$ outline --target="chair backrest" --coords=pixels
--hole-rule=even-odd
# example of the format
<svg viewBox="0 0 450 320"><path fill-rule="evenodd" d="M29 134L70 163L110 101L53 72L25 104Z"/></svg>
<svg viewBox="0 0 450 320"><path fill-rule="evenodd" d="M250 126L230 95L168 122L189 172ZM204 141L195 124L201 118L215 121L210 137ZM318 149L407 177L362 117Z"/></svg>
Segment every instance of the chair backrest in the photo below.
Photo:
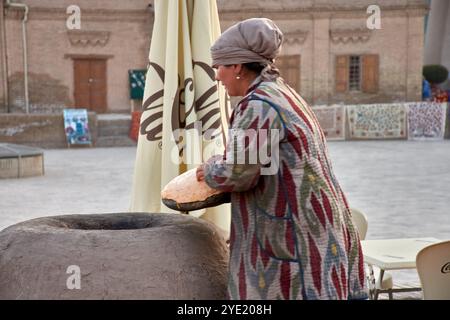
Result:
<svg viewBox="0 0 450 320"><path fill-rule="evenodd" d="M423 292L423 298L426 300L450 300L450 241L445 241L443 242L437 243L426 247L419 252L416 257L416 264Z"/></svg>
<svg viewBox="0 0 450 320"><path fill-rule="evenodd" d="M368 227L368 221L367 217L364 213L359 210L354 208L350 208L351 213L352 217L352 220L357 228L360 239L363 240L365 239Z"/></svg>

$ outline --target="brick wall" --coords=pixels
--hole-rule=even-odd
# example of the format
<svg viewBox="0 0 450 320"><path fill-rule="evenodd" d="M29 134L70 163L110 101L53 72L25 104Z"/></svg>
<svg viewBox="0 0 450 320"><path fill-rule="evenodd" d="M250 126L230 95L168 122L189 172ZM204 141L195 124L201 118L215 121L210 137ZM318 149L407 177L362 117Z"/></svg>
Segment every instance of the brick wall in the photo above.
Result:
<svg viewBox="0 0 450 320"><path fill-rule="evenodd" d="M34 114L30 115L22 114L3 114L0 118L0 143L7 143L22 144L36 147L47 148L66 148L67 144L64 127L64 121L62 113L57 114ZM89 127L94 145L97 140L98 135L97 118L96 114L89 112L88 115Z"/></svg>
<svg viewBox="0 0 450 320"><path fill-rule="evenodd" d="M48 109L48 106L59 105L72 106L74 102L74 77L72 56L107 56L107 103L109 112L130 112L130 102L128 96L128 69L139 69L146 68L148 57L152 24L152 14L147 8L149 1L76 1L81 10L81 32L88 31L102 31L109 32L109 39L105 45L89 43L87 45L71 43L66 25L67 16L66 9L74 1L24 1L31 6L27 28L29 69L30 77L30 104L41 110ZM11 88L11 105L17 109L23 106L23 67L21 33L21 11L10 9L6 17L6 25Z"/></svg>

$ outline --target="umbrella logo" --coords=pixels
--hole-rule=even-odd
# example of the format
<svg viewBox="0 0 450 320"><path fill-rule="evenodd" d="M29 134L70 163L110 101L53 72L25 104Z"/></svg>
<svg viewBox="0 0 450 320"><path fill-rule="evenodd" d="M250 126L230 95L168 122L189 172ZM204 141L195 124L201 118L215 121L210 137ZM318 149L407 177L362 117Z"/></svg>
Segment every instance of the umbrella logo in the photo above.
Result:
<svg viewBox="0 0 450 320"><path fill-rule="evenodd" d="M179 155L182 156L184 147L184 140L185 130L197 130L199 122L201 125L200 132L204 139L213 140L221 136L222 132L220 114L218 91L214 71L208 64L198 61L193 61L193 66L207 75L212 84L206 91L200 94L190 105L186 106L186 100L185 98L187 94L194 95L194 80L190 78L185 79L182 87L180 76L178 76L178 86L177 91L173 100L171 111L171 127L175 141L179 149ZM143 104L143 109L147 116L142 121L140 127L140 134L146 136L147 141L158 141L162 140L163 125L163 104L160 99L164 97L164 91L165 71L162 67L155 63L150 63L148 68L153 68L161 81L162 88L151 95ZM197 116L197 121L190 123L186 123L186 119L194 112Z"/></svg>
<svg viewBox="0 0 450 320"><path fill-rule="evenodd" d="M190 106L186 113L187 118L195 109L195 111L199 118L199 120L204 126L202 129L202 134L212 129L216 130L221 128L220 123L220 117L219 98L217 94L218 90L215 81L215 74L213 69L207 64L203 62L199 62L193 61L194 70L197 67L205 73L206 73L210 80L212 84L209 89L200 95L195 101L193 106ZM210 139L213 140L222 134L222 131L218 131L216 134L211 136ZM194 128L194 124L192 123L185 127L186 129L190 129ZM211 125L206 125L210 122L213 118L213 122L209 124ZM190 82L192 84L192 79L188 79ZM212 97L213 101L210 101Z"/></svg>
<svg viewBox="0 0 450 320"><path fill-rule="evenodd" d="M447 262L441 269L441 273L445 274L450 273L450 262Z"/></svg>
<svg viewBox="0 0 450 320"><path fill-rule="evenodd" d="M143 104L143 111L150 114L141 122L140 129L140 135L146 135L147 141L158 141L162 140L162 128L163 104L153 105L164 96L164 87L162 89L156 92L149 97ZM163 83L164 83L165 77L165 72L162 67L155 63L150 63L148 73L151 71L152 66Z"/></svg>

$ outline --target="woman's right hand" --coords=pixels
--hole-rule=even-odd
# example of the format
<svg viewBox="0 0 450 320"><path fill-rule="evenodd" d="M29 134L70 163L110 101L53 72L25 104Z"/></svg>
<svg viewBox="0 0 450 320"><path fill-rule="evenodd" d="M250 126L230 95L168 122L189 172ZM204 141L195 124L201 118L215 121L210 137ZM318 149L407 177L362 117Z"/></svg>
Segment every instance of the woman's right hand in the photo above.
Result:
<svg viewBox="0 0 450 320"><path fill-rule="evenodd" d="M204 173L203 164L198 167L197 166L196 175L197 181L204 181Z"/></svg>

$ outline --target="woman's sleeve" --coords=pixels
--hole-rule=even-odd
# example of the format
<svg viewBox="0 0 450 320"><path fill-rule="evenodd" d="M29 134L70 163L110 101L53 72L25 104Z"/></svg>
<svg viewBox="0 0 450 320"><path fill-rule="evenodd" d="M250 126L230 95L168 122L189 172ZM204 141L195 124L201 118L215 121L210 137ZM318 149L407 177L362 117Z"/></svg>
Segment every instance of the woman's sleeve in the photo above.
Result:
<svg viewBox="0 0 450 320"><path fill-rule="evenodd" d="M234 111L234 119L230 127L228 139L224 156L216 155L210 158L204 165L204 170L205 182L212 188L228 192L240 192L248 190L254 187L257 183L261 174L275 174L279 171L274 166L278 167L278 151L279 143L283 136L283 129L280 117L277 110L261 100L251 100L239 104Z"/></svg>

